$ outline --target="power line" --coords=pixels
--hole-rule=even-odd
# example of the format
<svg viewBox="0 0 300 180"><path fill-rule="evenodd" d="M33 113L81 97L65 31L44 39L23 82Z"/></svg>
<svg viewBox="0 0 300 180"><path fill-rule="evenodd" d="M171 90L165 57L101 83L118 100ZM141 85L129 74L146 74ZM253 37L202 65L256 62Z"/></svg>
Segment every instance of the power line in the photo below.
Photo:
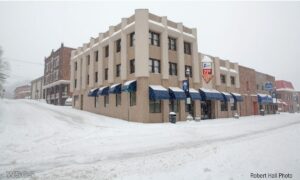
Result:
<svg viewBox="0 0 300 180"><path fill-rule="evenodd" d="M22 60L17 59L13 58L4 57L4 59L8 59L7 60L20 62L29 64L38 65L44 66L44 64L40 63L33 62Z"/></svg>

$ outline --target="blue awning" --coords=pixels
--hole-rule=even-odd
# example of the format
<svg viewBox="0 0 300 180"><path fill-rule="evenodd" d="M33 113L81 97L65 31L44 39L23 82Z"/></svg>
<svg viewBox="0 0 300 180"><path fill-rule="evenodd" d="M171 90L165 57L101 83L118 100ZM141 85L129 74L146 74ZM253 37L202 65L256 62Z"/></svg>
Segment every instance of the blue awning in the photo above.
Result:
<svg viewBox="0 0 300 180"><path fill-rule="evenodd" d="M239 102L243 101L243 96L242 98L241 94L235 93L231 93L231 94L233 97L235 102Z"/></svg>
<svg viewBox="0 0 300 180"><path fill-rule="evenodd" d="M110 86L109 91L109 93L117 94L121 93L121 84L119 83L117 84L113 84L115 85Z"/></svg>
<svg viewBox="0 0 300 180"><path fill-rule="evenodd" d="M109 87L107 86L105 86L100 88L99 87L97 95L99 96L103 96L108 95Z"/></svg>
<svg viewBox="0 0 300 180"><path fill-rule="evenodd" d="M169 99L170 97L168 90L163 87L159 85L150 85L149 88L149 99L154 100Z"/></svg>
<svg viewBox="0 0 300 180"><path fill-rule="evenodd" d="M169 87L170 100L171 99L180 99L178 100L182 99L185 99L186 97L185 92L181 89L177 87Z"/></svg>
<svg viewBox="0 0 300 180"><path fill-rule="evenodd" d="M199 91L200 89L200 93L202 100L220 100L220 101L224 100L223 96L222 95L219 91L212 89L208 89L200 88Z"/></svg>
<svg viewBox="0 0 300 180"><path fill-rule="evenodd" d="M189 90L189 94L192 100L202 100L201 96L199 92L200 91L198 91L194 89L190 88Z"/></svg>
<svg viewBox="0 0 300 180"><path fill-rule="evenodd" d="M129 92L135 92L136 90L137 85L137 81L136 80L133 80L125 82L123 86L122 87L122 91Z"/></svg>
<svg viewBox="0 0 300 180"><path fill-rule="evenodd" d="M230 102L230 98L234 98L233 97L230 93L225 92L221 92L221 93L223 97L223 101L227 101Z"/></svg>
<svg viewBox="0 0 300 180"><path fill-rule="evenodd" d="M99 89L97 88L93 88L95 89L91 89L88 94L88 96L95 97L96 97Z"/></svg>
<svg viewBox="0 0 300 180"><path fill-rule="evenodd" d="M258 102L261 104L268 104L273 103L273 99L270 95L264 94L257 94L258 98Z"/></svg>

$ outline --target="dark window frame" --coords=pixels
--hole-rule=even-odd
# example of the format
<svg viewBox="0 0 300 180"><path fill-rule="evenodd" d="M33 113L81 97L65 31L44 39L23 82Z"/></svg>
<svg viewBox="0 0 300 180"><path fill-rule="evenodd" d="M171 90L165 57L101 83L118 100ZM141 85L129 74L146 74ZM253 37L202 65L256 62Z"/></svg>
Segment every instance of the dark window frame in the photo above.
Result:
<svg viewBox="0 0 300 180"><path fill-rule="evenodd" d="M221 101L220 103L221 111L228 111L228 102L226 101Z"/></svg>
<svg viewBox="0 0 300 180"><path fill-rule="evenodd" d="M98 56L99 52L98 51L94 51L95 58L95 62L98 62L99 58L99 54Z"/></svg>
<svg viewBox="0 0 300 180"><path fill-rule="evenodd" d="M191 46L192 46L190 42L184 42L184 53L190 55L192 54Z"/></svg>
<svg viewBox="0 0 300 180"><path fill-rule="evenodd" d="M98 81L98 71L96 71L95 74L95 83L99 82Z"/></svg>
<svg viewBox="0 0 300 180"><path fill-rule="evenodd" d="M149 112L152 113L161 113L161 100L149 100Z"/></svg>
<svg viewBox="0 0 300 180"><path fill-rule="evenodd" d="M104 79L107 80L108 80L108 68L105 68L104 71Z"/></svg>
<svg viewBox="0 0 300 180"><path fill-rule="evenodd" d="M136 46L135 45L135 32L131 32L133 33L130 33L130 47Z"/></svg>
<svg viewBox="0 0 300 180"><path fill-rule="evenodd" d="M193 73L192 66L186 65L185 66L185 70L184 74L185 72L185 77L188 77L187 73L186 74L188 67L190 70L190 76L189 77L193 77Z"/></svg>
<svg viewBox="0 0 300 180"><path fill-rule="evenodd" d="M235 85L235 77L234 76L230 76L230 79L231 85Z"/></svg>
<svg viewBox="0 0 300 180"><path fill-rule="evenodd" d="M131 59L133 60L130 60L130 74L135 73L135 59Z"/></svg>
<svg viewBox="0 0 300 180"><path fill-rule="evenodd" d="M174 99L170 99L172 100L169 100L169 110L176 113L179 112L180 106L179 108L180 105L179 100Z"/></svg>
<svg viewBox="0 0 300 180"><path fill-rule="evenodd" d="M116 77L120 77L121 73L121 64L117 64L116 67Z"/></svg>
<svg viewBox="0 0 300 180"><path fill-rule="evenodd" d="M107 107L109 104L109 95L105 95L104 98L104 102L103 100L104 104L104 107Z"/></svg>
<svg viewBox="0 0 300 180"><path fill-rule="evenodd" d="M117 93L115 96L115 97L116 105L115 103L116 107L121 106L121 93Z"/></svg>
<svg viewBox="0 0 300 180"><path fill-rule="evenodd" d="M116 40L116 51L117 53L121 51L121 39L117 39L119 40Z"/></svg>
<svg viewBox="0 0 300 180"><path fill-rule="evenodd" d="M220 74L220 80L222 84L226 84L226 75L224 74Z"/></svg>
<svg viewBox="0 0 300 180"><path fill-rule="evenodd" d="M105 46L105 57L108 57L109 55L109 45Z"/></svg>
<svg viewBox="0 0 300 180"><path fill-rule="evenodd" d="M137 99L136 95L136 91L131 92L129 93L130 97L130 106L135 106L136 104L136 97Z"/></svg>
<svg viewBox="0 0 300 180"><path fill-rule="evenodd" d="M169 75L173 75L177 76L177 63L169 62Z"/></svg>
<svg viewBox="0 0 300 180"><path fill-rule="evenodd" d="M168 47L169 45L168 49L174 51L178 50L177 49L177 45L176 42L177 44L177 39L172 37L168 37Z"/></svg>
<svg viewBox="0 0 300 180"><path fill-rule="evenodd" d="M86 56L87 60L87 65L90 65L90 55L88 55Z"/></svg>
<svg viewBox="0 0 300 180"><path fill-rule="evenodd" d="M149 31L149 44L151 45L160 47L160 34L156 32L152 31Z"/></svg>
<svg viewBox="0 0 300 180"><path fill-rule="evenodd" d="M151 58L149 58L148 63L148 68L150 73L161 73L161 67L160 60ZM155 62L157 62L157 66L156 64ZM158 72L155 71L157 70ZM151 67L151 71L150 69Z"/></svg>

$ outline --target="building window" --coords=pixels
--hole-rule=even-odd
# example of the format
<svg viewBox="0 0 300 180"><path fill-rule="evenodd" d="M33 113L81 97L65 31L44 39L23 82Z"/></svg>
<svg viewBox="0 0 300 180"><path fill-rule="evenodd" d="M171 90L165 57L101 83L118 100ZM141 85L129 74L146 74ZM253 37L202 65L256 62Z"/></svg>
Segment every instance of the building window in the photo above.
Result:
<svg viewBox="0 0 300 180"><path fill-rule="evenodd" d="M116 77L119 77L121 72L121 64L117 64L119 65L116 65Z"/></svg>
<svg viewBox="0 0 300 180"><path fill-rule="evenodd" d="M226 84L226 76L223 74L220 75L221 82L222 84Z"/></svg>
<svg viewBox="0 0 300 180"><path fill-rule="evenodd" d="M95 81L97 84L98 80L98 72L95 72Z"/></svg>
<svg viewBox="0 0 300 180"><path fill-rule="evenodd" d="M108 44L105 48L105 57L108 57L109 55L109 48Z"/></svg>
<svg viewBox="0 0 300 180"><path fill-rule="evenodd" d="M97 105L97 97L95 95L94 100L94 106L96 109Z"/></svg>
<svg viewBox="0 0 300 180"><path fill-rule="evenodd" d="M121 95L122 94L118 93L116 95L116 106L121 106Z"/></svg>
<svg viewBox="0 0 300 180"><path fill-rule="evenodd" d="M184 43L184 53L187 54L191 55L191 43L185 42Z"/></svg>
<svg viewBox="0 0 300 180"><path fill-rule="evenodd" d="M234 76L230 76L231 84L231 85L235 85L235 77Z"/></svg>
<svg viewBox="0 0 300 180"><path fill-rule="evenodd" d="M233 102L235 103L231 103L231 110L233 111L237 110L237 102Z"/></svg>
<svg viewBox="0 0 300 180"><path fill-rule="evenodd" d="M227 101L221 101L221 105L220 103L221 107L221 111L228 111L228 105Z"/></svg>
<svg viewBox="0 0 300 180"><path fill-rule="evenodd" d="M116 42L116 52L120 52L121 50L121 39L118 39Z"/></svg>
<svg viewBox="0 0 300 180"><path fill-rule="evenodd" d="M150 57L149 62L149 72L152 73L160 73L160 61L155 59L151 59Z"/></svg>
<svg viewBox="0 0 300 180"><path fill-rule="evenodd" d="M74 88L78 87L77 86L77 79L75 79L74 82Z"/></svg>
<svg viewBox="0 0 300 180"><path fill-rule="evenodd" d="M77 71L77 62L75 62L75 71ZM48 65L47 68L48 70Z"/></svg>
<svg viewBox="0 0 300 180"><path fill-rule="evenodd" d="M249 81L246 81L246 88L248 92L250 89L249 85Z"/></svg>
<svg viewBox="0 0 300 180"><path fill-rule="evenodd" d="M169 108L171 112L178 112L178 111L179 107L178 109L179 105L179 100L169 100Z"/></svg>
<svg viewBox="0 0 300 180"><path fill-rule="evenodd" d="M135 92L130 92L130 106L135 106L136 104L136 92L134 91Z"/></svg>
<svg viewBox="0 0 300 180"><path fill-rule="evenodd" d="M87 65L90 65L90 55L87 55L86 59L87 57Z"/></svg>
<svg viewBox="0 0 300 180"><path fill-rule="evenodd" d="M161 113L161 101L159 100L149 100L149 109L150 113Z"/></svg>
<svg viewBox="0 0 300 180"><path fill-rule="evenodd" d="M89 75L87 75L87 84L89 84Z"/></svg>
<svg viewBox="0 0 300 180"><path fill-rule="evenodd" d="M104 107L108 107L107 106L109 103L109 95L105 95L104 98Z"/></svg>
<svg viewBox="0 0 300 180"><path fill-rule="evenodd" d="M105 68L104 75L105 80L108 80L108 68Z"/></svg>
<svg viewBox="0 0 300 180"><path fill-rule="evenodd" d="M98 62L98 51L95 51L94 54L95 58L95 62Z"/></svg>
<svg viewBox="0 0 300 180"><path fill-rule="evenodd" d="M131 32L133 33L130 33L130 47L135 46L135 32Z"/></svg>
<svg viewBox="0 0 300 180"><path fill-rule="evenodd" d="M156 46L160 46L160 35L158 33L152 32L150 30L149 35L149 44Z"/></svg>
<svg viewBox="0 0 300 180"><path fill-rule="evenodd" d="M192 71L192 66L190 66L186 65L185 68L185 77L189 77L188 76L187 72L189 69L190 75L191 78L193 74Z"/></svg>
<svg viewBox="0 0 300 180"><path fill-rule="evenodd" d="M169 49L170 50L176 51L176 39L171 37L168 37L168 41Z"/></svg>
<svg viewBox="0 0 300 180"><path fill-rule="evenodd" d="M178 64L174 63L169 62L169 75L177 75L177 65Z"/></svg>
<svg viewBox="0 0 300 180"><path fill-rule="evenodd" d="M135 60L133 59L131 60L130 61L130 74L135 73Z"/></svg>

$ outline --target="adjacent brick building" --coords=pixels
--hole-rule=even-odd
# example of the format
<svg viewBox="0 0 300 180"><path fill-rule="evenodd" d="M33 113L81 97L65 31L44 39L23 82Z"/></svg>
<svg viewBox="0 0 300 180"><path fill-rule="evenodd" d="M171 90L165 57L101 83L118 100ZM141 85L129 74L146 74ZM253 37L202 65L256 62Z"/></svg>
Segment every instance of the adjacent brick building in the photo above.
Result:
<svg viewBox="0 0 300 180"><path fill-rule="evenodd" d="M56 105L64 105L67 98L71 96L69 83L70 85L70 65L71 51L75 49L67 47L65 47L62 43L61 46L57 51L52 50L50 56L45 58L44 75L44 93L47 103L53 104Z"/></svg>
<svg viewBox="0 0 300 180"><path fill-rule="evenodd" d="M276 80L276 93L279 103L279 110L283 112L294 112L298 110L298 94L299 96L298 92L295 91L292 83L288 81L282 80Z"/></svg>
<svg viewBox="0 0 300 180"><path fill-rule="evenodd" d="M31 91L31 86L29 85L25 85L17 87L16 86L14 93L15 94L14 98L17 99L30 99Z"/></svg>

